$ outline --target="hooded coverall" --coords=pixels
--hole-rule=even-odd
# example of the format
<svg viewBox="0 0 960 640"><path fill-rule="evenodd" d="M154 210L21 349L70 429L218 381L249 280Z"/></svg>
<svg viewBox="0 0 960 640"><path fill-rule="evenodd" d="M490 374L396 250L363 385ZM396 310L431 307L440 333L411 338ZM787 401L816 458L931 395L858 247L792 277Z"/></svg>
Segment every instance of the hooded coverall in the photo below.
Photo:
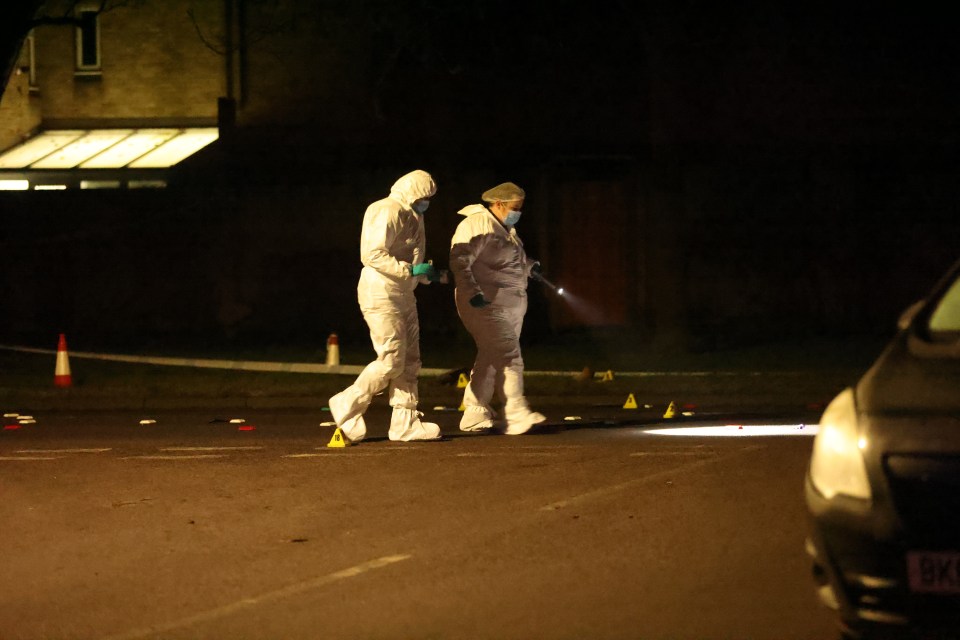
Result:
<svg viewBox="0 0 960 640"><path fill-rule="evenodd" d="M453 237L450 255L450 267L456 282L455 301L458 312L466 328L475 340L478 352L463 399L465 411L461 426L465 431L493 426L494 413L489 405L495 393L504 404L507 433L523 433L533 425L546 419L543 415L530 410L523 389L523 362L519 340L527 304L527 282L535 261L527 257L522 242L514 229L504 226L491 211L481 204L474 204L457 212L465 217L458 226ZM491 304L481 308L472 307L470 300L480 293Z"/></svg>
<svg viewBox="0 0 960 640"><path fill-rule="evenodd" d="M366 210L362 225L360 253L363 266L357 290L359 304L368 327L377 359L366 366L352 385L329 399L329 405L334 419L350 442L360 441L367 434L363 414L375 396L389 385L389 402L393 409L388 436L393 441L432 440L441 437L438 424L421 422L418 410L418 376L421 366L419 343L419 324L414 290L419 282L428 280L423 276L412 276L411 267L424 262L425 240L423 216L413 210L412 205L418 200L431 197L436 191L435 183L427 172L417 170L403 176L392 186L389 197L373 202Z"/></svg>

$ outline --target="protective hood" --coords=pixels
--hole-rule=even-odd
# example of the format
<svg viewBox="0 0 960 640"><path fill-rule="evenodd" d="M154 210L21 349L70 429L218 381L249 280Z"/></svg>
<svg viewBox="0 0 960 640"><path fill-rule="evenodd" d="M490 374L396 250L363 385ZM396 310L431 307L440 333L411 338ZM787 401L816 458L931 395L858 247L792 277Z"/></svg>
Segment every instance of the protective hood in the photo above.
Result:
<svg viewBox="0 0 960 640"><path fill-rule="evenodd" d="M436 193L437 187L431 175L424 170L414 170L398 179L391 188L390 197L399 202L407 209L412 209L412 204L419 199L430 198Z"/></svg>
<svg viewBox="0 0 960 640"><path fill-rule="evenodd" d="M468 216L490 211L482 204L472 204L474 205L469 205L458 211L458 214L464 216Z"/></svg>

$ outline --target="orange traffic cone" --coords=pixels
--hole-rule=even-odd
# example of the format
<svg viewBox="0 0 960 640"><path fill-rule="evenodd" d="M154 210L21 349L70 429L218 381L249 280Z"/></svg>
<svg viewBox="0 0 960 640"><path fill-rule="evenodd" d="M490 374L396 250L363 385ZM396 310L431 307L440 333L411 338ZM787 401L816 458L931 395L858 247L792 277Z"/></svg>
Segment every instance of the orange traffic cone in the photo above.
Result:
<svg viewBox="0 0 960 640"><path fill-rule="evenodd" d="M55 386L60 387L68 387L72 386L72 378L69 363L65 334L60 334L58 345L55 372Z"/></svg>
<svg viewBox="0 0 960 640"><path fill-rule="evenodd" d="M340 366L340 359L338 338L336 333L331 333L328 338L327 342L326 357L326 365L331 366Z"/></svg>

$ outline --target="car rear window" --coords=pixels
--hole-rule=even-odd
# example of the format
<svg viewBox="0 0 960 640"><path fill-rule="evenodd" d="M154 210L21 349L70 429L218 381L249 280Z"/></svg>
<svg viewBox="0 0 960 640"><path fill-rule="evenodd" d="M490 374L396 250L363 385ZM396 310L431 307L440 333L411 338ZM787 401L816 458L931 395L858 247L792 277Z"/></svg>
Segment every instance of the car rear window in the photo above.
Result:
<svg viewBox="0 0 960 640"><path fill-rule="evenodd" d="M960 278L957 278L936 305L929 318L928 328L933 337L948 338L960 335Z"/></svg>

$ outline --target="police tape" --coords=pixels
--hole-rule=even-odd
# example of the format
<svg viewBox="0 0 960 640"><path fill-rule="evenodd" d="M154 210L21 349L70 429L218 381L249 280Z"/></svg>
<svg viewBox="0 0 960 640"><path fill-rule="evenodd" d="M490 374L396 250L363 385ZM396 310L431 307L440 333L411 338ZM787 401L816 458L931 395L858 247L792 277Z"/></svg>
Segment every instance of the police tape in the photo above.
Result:
<svg viewBox="0 0 960 640"><path fill-rule="evenodd" d="M170 357L115 354L77 351L70 350L69 357L73 358L176 367L235 370L240 371L358 375L367 365L332 365L313 363L282 362ZM616 376L633 377L697 377L766 375L762 372L701 371L617 371ZM0 350L27 353L56 355L58 350L12 345L0 345ZM563 377L576 376L582 372L570 371L525 370L524 374L530 376L552 376ZM420 374L427 376L439 376L458 371L458 368L421 368ZM590 377L603 375L598 372Z"/></svg>

